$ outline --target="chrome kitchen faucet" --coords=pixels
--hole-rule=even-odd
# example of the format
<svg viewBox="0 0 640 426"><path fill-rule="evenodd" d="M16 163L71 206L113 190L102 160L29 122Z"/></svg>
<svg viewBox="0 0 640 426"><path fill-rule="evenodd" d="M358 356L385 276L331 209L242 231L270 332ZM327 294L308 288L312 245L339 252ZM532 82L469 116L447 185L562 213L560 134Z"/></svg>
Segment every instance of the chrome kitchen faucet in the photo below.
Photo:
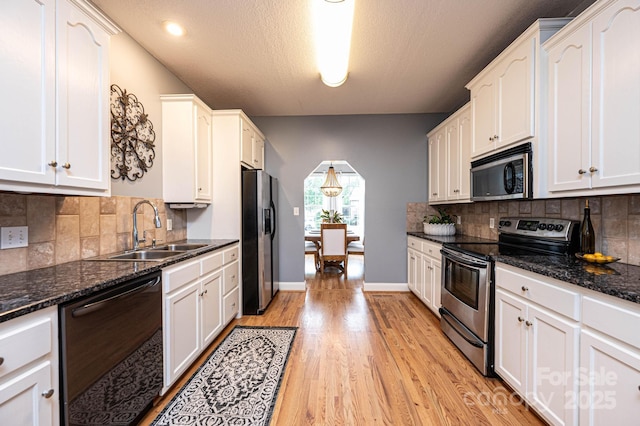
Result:
<svg viewBox="0 0 640 426"><path fill-rule="evenodd" d="M137 221L137 211L138 207L142 204L149 204L153 208L154 212L154 223L156 228L160 228L162 226L157 207L151 202L147 200L142 200L135 205L133 211L133 250L139 250L139 243L146 242L146 231L143 231L143 239L139 240L138 238Z"/></svg>

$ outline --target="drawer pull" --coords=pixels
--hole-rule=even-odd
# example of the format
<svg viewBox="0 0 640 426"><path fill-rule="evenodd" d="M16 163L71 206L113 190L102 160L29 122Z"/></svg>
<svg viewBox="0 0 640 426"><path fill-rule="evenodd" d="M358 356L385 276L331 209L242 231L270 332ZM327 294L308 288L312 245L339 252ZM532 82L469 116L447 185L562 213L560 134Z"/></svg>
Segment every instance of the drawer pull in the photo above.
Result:
<svg viewBox="0 0 640 426"><path fill-rule="evenodd" d="M208 290L204 290L200 295L202 298L208 291Z"/></svg>
<svg viewBox="0 0 640 426"><path fill-rule="evenodd" d="M594 173L598 171L598 169L597 168L592 166L591 168L590 166L589 172Z"/></svg>
<svg viewBox="0 0 640 426"><path fill-rule="evenodd" d="M524 286L522 286L521 289L524 293L525 292L529 290L528 287Z"/></svg>
<svg viewBox="0 0 640 426"><path fill-rule="evenodd" d="M53 160L54 161L51 161L47 164L52 167L57 167L58 164L57 161Z"/></svg>
<svg viewBox="0 0 640 426"><path fill-rule="evenodd" d="M63 168L68 170L68 168L69 170L71 166L70 163L67 162L62 165Z"/></svg>
<svg viewBox="0 0 640 426"><path fill-rule="evenodd" d="M53 389L49 389L48 391L42 393L42 395L43 397L48 399L49 398L54 394L54 390Z"/></svg>
<svg viewBox="0 0 640 426"><path fill-rule="evenodd" d="M518 319L519 322L523 322L524 320L525 319L519 316Z"/></svg>
<svg viewBox="0 0 640 426"><path fill-rule="evenodd" d="M529 327L532 325L533 325L533 323L529 321L525 321L526 326Z"/></svg>
<svg viewBox="0 0 640 426"><path fill-rule="evenodd" d="M586 170L582 169L579 169L578 171L578 175L579 174L581 175L586 173Z"/></svg>
<svg viewBox="0 0 640 426"><path fill-rule="evenodd" d="M4 358L2 357L0 357L0 367L4 362Z"/></svg>

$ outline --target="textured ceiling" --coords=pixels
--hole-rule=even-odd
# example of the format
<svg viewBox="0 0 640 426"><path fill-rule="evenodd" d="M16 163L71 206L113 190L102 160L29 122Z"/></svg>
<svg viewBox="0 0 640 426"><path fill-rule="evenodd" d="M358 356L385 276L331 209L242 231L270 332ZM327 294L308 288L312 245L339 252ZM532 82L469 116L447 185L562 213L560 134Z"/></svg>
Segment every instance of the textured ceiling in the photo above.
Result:
<svg viewBox="0 0 640 426"><path fill-rule="evenodd" d="M92 0L95 4L214 109L242 108L250 116L409 113L451 112L470 99L464 85L537 18L574 16L594 0L356 0L349 75L345 85L332 89L321 83L316 66L311 35L310 2L314 0ZM180 39L164 34L161 24L164 20L176 20L186 27L187 34Z"/></svg>

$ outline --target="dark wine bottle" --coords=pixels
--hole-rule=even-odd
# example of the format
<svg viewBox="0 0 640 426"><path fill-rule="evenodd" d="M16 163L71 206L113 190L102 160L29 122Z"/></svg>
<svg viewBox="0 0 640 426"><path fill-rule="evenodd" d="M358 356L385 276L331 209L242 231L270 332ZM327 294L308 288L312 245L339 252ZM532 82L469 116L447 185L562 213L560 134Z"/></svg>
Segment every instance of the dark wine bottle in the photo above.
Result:
<svg viewBox="0 0 640 426"><path fill-rule="evenodd" d="M595 251L595 235L593 227L591 222L590 215L590 210L588 200L586 200L586 205L584 209L584 215L583 220L581 226L580 241L580 245L582 254L593 254Z"/></svg>

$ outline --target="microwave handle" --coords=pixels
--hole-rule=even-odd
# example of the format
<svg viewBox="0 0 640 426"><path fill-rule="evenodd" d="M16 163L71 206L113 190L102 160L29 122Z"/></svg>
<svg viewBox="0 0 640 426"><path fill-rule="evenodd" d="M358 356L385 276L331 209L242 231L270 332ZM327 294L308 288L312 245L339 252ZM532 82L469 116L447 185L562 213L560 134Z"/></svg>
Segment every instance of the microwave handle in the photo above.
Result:
<svg viewBox="0 0 640 426"><path fill-rule="evenodd" d="M503 171L503 175L504 189L508 194L512 194L515 189L516 183L516 177L515 168L511 162L508 162L504 167Z"/></svg>

